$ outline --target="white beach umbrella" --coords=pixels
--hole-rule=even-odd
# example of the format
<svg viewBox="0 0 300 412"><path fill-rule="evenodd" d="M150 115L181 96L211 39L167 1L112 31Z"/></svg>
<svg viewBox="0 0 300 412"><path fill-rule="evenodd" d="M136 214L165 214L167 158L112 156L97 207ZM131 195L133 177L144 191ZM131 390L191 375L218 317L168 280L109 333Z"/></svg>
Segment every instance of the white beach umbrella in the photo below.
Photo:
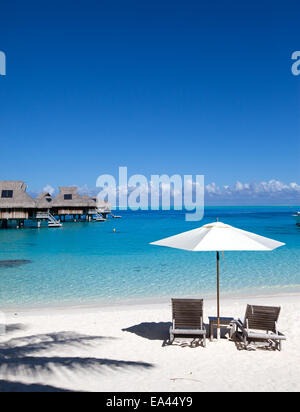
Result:
<svg viewBox="0 0 300 412"><path fill-rule="evenodd" d="M163 246L190 251L217 251L217 317L218 339L220 335L220 284L219 269L220 251L271 251L284 245L283 243L242 230L220 222L215 222L203 226L199 228L170 237L151 243L151 245Z"/></svg>

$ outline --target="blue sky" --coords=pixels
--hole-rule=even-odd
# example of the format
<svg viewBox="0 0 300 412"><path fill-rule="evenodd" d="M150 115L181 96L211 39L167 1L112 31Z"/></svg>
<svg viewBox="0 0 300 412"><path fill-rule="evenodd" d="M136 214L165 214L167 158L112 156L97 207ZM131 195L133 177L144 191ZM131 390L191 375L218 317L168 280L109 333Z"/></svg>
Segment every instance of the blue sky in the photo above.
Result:
<svg viewBox="0 0 300 412"><path fill-rule="evenodd" d="M299 157L300 153L300 78L291 74L291 54L300 48L300 7L297 1L286 1L280 5L271 1L159 1L105 0L65 1L12 1L2 0L0 17L0 49L7 55L7 76L0 76L0 134L1 150L0 179L24 179L32 191L38 191L48 184L53 186L75 184L94 188L98 175L106 173L117 175L119 166L128 166L130 174L204 174L207 185L215 184L222 192L224 185L236 188L236 181L247 184L276 181L280 197L287 192L279 184L286 186L291 193L300 196L298 187L289 183L300 183Z"/></svg>

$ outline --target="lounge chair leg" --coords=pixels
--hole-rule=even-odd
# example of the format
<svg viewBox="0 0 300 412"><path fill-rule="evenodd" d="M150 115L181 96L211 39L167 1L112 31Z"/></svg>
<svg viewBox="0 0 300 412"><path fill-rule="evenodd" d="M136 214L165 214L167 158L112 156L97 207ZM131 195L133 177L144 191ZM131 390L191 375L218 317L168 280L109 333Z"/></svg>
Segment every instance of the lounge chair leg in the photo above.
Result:
<svg viewBox="0 0 300 412"><path fill-rule="evenodd" d="M282 343L281 339L278 343L278 350L281 351L282 351Z"/></svg>
<svg viewBox="0 0 300 412"><path fill-rule="evenodd" d="M236 331L235 325L233 324L232 323L229 334L230 340L232 340L233 336Z"/></svg>
<svg viewBox="0 0 300 412"><path fill-rule="evenodd" d="M172 333L170 329L170 343L171 345L174 341L175 337L173 333Z"/></svg>
<svg viewBox="0 0 300 412"><path fill-rule="evenodd" d="M204 335L203 343L203 347L206 348L206 335Z"/></svg>

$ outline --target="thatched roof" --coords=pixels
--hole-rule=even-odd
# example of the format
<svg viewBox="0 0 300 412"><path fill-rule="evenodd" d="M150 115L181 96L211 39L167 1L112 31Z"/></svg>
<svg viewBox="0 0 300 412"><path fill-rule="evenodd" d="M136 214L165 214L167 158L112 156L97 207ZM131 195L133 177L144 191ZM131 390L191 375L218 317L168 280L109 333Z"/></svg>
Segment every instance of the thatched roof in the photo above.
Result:
<svg viewBox="0 0 300 412"><path fill-rule="evenodd" d="M42 209L50 209L52 206L53 200L52 196L48 193L46 192L42 192L35 200L35 201L37 208Z"/></svg>
<svg viewBox="0 0 300 412"><path fill-rule="evenodd" d="M27 187L25 183L21 181L0 181L0 209L5 209L9 208L13 209L15 208L34 209L36 206L35 202L26 192ZM7 191L9 191L9 197L2 197L7 195Z"/></svg>
<svg viewBox="0 0 300 412"><path fill-rule="evenodd" d="M52 203L52 207L74 207L93 208L96 206L95 201L90 197L86 195L79 195L77 187L59 187L59 194L54 198Z"/></svg>
<svg viewBox="0 0 300 412"><path fill-rule="evenodd" d="M21 181L0 181L0 209L12 209L16 208L31 209L69 208L76 207L94 209L98 208L104 212L109 212L111 209L111 204L105 201L100 201L94 197L91 197L87 195L79 195L77 187L59 187L59 193L54 199L49 193L45 192L40 193L38 197L33 200L26 192L27 187L25 183Z"/></svg>

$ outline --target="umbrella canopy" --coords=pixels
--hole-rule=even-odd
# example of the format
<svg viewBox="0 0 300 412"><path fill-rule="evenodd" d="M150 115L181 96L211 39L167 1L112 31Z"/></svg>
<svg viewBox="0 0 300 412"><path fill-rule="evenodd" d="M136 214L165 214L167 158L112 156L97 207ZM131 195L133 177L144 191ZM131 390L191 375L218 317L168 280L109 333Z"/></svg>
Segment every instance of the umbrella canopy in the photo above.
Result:
<svg viewBox="0 0 300 412"><path fill-rule="evenodd" d="M283 243L242 230L220 222L215 222L190 231L186 232L151 243L153 245L163 246L191 251L270 251L284 245Z"/></svg>
<svg viewBox="0 0 300 412"><path fill-rule="evenodd" d="M219 262L220 258L219 253L221 251L271 251L285 244L250 232L242 230L220 222L214 222L193 230L189 231L170 237L151 243L151 245L163 246L197 252L198 251L217 251L217 297L218 337L220 333L220 301L219 278Z"/></svg>

